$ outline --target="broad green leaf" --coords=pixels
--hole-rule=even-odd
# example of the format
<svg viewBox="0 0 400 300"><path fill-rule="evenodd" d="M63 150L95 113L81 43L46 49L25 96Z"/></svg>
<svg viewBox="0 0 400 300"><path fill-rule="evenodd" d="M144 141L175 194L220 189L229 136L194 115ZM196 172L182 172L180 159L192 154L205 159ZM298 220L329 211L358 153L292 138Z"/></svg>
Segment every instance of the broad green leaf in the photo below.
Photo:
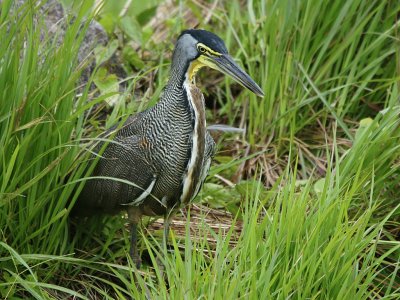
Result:
<svg viewBox="0 0 400 300"><path fill-rule="evenodd" d="M94 51L96 62L97 65L100 65L110 59L117 49L118 47L118 42L117 40L113 40L105 46L100 45L95 48Z"/></svg>

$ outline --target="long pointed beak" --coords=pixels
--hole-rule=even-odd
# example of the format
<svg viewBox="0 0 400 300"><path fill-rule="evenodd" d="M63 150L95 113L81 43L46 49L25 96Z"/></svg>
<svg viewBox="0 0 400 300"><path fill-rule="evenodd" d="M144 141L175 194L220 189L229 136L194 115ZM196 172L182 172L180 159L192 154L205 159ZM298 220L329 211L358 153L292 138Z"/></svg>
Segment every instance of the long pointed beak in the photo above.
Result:
<svg viewBox="0 0 400 300"><path fill-rule="evenodd" d="M213 68L218 70L225 74L230 76L239 83L251 91L258 96L263 97L264 93L262 90L247 73L240 68L232 58L232 57L227 54L224 54L218 57L208 57L208 59L211 63Z"/></svg>

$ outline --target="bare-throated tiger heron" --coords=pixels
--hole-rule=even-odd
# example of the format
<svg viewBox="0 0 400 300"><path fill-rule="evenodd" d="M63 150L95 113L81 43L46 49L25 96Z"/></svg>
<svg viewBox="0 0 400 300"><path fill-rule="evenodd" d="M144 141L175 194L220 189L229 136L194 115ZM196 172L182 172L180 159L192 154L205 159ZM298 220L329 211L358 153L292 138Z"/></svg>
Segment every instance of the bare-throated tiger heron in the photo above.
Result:
<svg viewBox="0 0 400 300"><path fill-rule="evenodd" d="M75 210L79 214L92 214L98 212L115 213L126 208L131 226L131 257L139 267L140 261L137 249L137 225L143 215L150 216L165 215L164 240L168 236L169 216L180 207L189 203L198 193L207 175L215 149L215 143L206 128L204 97L195 84L195 76L201 67L207 66L228 75L257 95L263 97L263 91L234 61L229 55L224 43L219 37L209 31L192 29L183 31L177 41L173 54L169 80L158 103L153 107L130 117L121 125L108 130L103 136L113 136L113 141L109 142L98 160L91 177L86 182L75 206ZM99 142L94 151L99 152L105 142Z"/></svg>

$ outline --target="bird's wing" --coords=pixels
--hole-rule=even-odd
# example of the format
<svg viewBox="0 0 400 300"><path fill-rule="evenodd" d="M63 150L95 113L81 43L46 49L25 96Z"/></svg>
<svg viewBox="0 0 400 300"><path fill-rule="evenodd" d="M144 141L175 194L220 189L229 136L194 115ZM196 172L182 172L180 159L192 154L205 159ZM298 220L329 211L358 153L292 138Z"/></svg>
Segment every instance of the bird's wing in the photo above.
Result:
<svg viewBox="0 0 400 300"><path fill-rule="evenodd" d="M139 205L151 192L157 179L157 172L152 164L149 160L150 154L149 149L137 123L140 119L130 117L107 145L104 151L98 159L96 166L91 176L92 178L87 181L78 201L88 208L93 207L94 209L112 212L121 208L121 205L129 204L132 205ZM96 147L97 153L101 150L105 143L104 141L99 143ZM112 136L110 132L117 129L112 127L105 135Z"/></svg>

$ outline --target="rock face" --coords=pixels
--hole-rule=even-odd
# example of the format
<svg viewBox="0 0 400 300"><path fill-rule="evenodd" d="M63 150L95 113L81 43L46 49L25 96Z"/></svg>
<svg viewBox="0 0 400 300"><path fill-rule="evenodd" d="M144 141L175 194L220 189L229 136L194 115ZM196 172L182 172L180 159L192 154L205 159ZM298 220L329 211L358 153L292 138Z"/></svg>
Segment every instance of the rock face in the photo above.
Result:
<svg viewBox="0 0 400 300"><path fill-rule="evenodd" d="M98 45L102 45L105 46L108 42L108 37L106 32L98 22L92 21L88 28L84 39L81 45L78 55L78 63L82 62L83 60L87 60L90 62L86 68L82 73L80 84L84 84L87 82L90 75L93 71L95 67L95 61L93 53L93 49ZM37 3L38 7L38 16L43 19L47 32L50 36L57 34L59 44L62 41L68 20L67 13L59 2L55 0L49 0L42 3L39 0ZM19 7L25 4L28 0L17 0L14 4ZM43 33L42 37L44 37Z"/></svg>
<svg viewBox="0 0 400 300"><path fill-rule="evenodd" d="M93 71L95 67L95 61L93 53L93 49L100 44L105 46L108 42L108 38L107 34L100 24L95 21L92 21L88 28L84 39L81 45L78 55L78 61L79 63L88 58L90 62L85 70L83 70L80 82L81 85L85 84ZM67 15L60 3L54 0L50 0L43 4L40 8L41 13L44 17L44 21L46 25L48 32L53 34L58 33L61 40L63 37L63 32L65 31L67 19ZM21 1L25 2L26 0Z"/></svg>

